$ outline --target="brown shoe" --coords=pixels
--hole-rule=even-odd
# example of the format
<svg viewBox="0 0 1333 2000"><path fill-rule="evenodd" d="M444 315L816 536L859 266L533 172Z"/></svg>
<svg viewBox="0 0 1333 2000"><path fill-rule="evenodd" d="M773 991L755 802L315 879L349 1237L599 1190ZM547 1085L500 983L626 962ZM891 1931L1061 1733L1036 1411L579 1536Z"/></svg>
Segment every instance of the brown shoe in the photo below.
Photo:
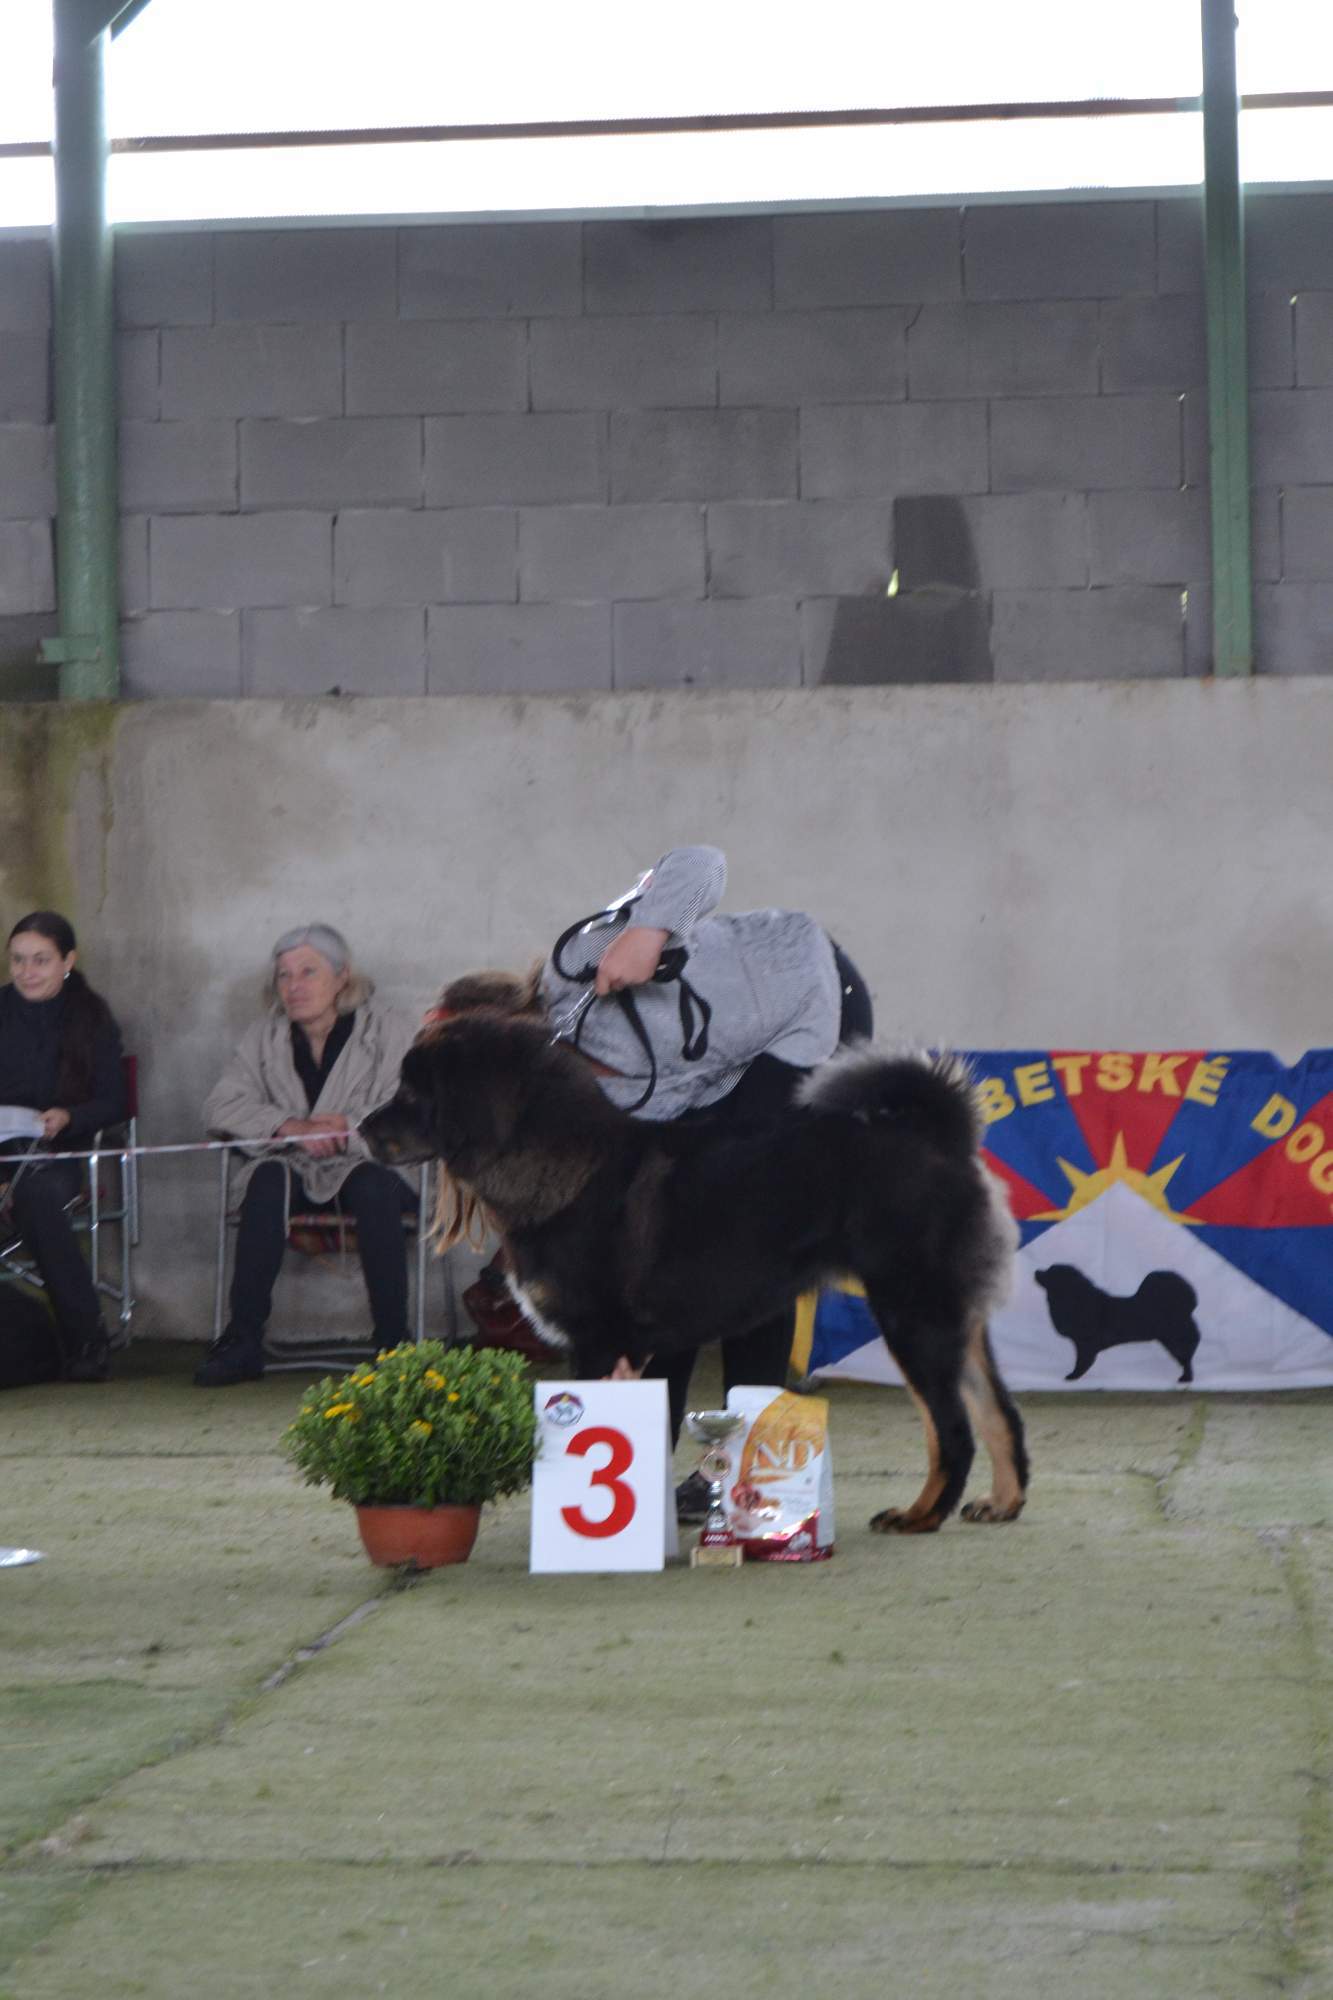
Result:
<svg viewBox="0 0 1333 2000"><path fill-rule="evenodd" d="M506 1289L488 1269L462 1294L462 1302L477 1329L475 1335L464 1343L474 1347L499 1349L517 1352L529 1360L543 1365L562 1358L562 1351L544 1340L514 1301Z"/></svg>

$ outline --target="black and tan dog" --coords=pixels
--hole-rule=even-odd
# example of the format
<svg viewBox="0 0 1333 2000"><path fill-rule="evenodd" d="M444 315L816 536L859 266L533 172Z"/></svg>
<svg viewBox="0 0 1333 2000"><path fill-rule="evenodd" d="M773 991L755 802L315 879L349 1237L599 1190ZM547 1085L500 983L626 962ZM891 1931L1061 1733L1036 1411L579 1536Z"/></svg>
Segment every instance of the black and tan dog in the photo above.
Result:
<svg viewBox="0 0 1333 2000"><path fill-rule="evenodd" d="M959 1504L973 1460L975 1427L993 1460L993 1492L962 1510L971 1521L1013 1520L1024 1505L1028 1467L1021 1420L997 1372L986 1331L987 1314L1007 1291L1016 1234L1005 1197L978 1159L980 1126L970 1082L957 1063L861 1050L840 1054L806 1079L793 1112L753 1129L639 1121L609 1103L586 1062L539 1022L484 1006L429 1029L407 1054L397 1096L360 1127L377 1158L400 1165L439 1157L453 1181L481 1204L506 1241L516 1296L547 1338L570 1348L577 1377L604 1377L623 1356L636 1368L652 1355L689 1349L771 1319L805 1290L838 1273L855 1274L922 1415L930 1460L924 1487L909 1507L877 1513L870 1526L881 1532L931 1532Z"/></svg>

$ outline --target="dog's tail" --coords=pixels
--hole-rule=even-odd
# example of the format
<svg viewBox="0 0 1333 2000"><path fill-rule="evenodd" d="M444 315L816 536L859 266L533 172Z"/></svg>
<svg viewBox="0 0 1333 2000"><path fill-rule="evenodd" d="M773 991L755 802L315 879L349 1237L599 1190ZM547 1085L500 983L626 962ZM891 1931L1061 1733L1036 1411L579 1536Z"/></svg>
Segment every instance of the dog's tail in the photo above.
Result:
<svg viewBox="0 0 1333 2000"><path fill-rule="evenodd" d="M957 1157L973 1157L982 1142L983 1123L970 1065L952 1053L896 1052L861 1046L842 1051L813 1071L800 1088L796 1102L817 1114L850 1117L867 1124L891 1123Z"/></svg>

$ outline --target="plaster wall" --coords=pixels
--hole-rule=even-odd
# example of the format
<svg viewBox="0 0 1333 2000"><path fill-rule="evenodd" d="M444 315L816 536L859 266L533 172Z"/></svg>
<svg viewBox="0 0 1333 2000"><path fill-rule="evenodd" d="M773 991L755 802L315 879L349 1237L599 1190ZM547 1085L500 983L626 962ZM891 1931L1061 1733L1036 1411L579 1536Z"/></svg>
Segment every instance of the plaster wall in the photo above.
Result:
<svg viewBox="0 0 1333 2000"><path fill-rule="evenodd" d="M729 854L728 908L784 903L814 910L865 969L884 1036L969 1047L1270 1047L1290 1057L1333 1040L1326 999L1333 986L1333 684L1312 678L1230 684L1198 682L771 691L755 693L140 703L0 708L0 797L29 796L31 834L0 852L2 907L11 917L40 900L68 909L80 931L87 970L111 1001L141 1062L144 1139L159 1142L200 1136L199 1104L255 1005L269 942L289 924L323 916L340 925L387 995L420 1010L446 978L473 965L527 963L561 928L677 841L713 840ZM214 1242L213 1165L193 1160L145 1164L145 1235L140 1264L144 1328L201 1338L207 1332ZM355 1272L302 1274L283 1289L284 1323L357 1322L362 1304Z"/></svg>

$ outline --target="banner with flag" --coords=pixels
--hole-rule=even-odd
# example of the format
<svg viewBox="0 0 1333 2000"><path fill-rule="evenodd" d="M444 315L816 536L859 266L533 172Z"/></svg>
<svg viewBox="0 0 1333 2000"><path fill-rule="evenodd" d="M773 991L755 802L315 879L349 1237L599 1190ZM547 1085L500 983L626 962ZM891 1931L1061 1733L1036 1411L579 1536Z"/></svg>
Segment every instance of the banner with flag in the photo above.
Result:
<svg viewBox="0 0 1333 2000"><path fill-rule="evenodd" d="M1267 1053L1006 1051L970 1055L986 1126L985 1159L1005 1187L1022 1235L1012 1298L990 1323L997 1361L1015 1389L1260 1389L1333 1385L1333 1050L1318 1050L1289 1068ZM901 1381L855 1284L825 1291L800 1320L794 1362L801 1373L888 1382Z"/></svg>

